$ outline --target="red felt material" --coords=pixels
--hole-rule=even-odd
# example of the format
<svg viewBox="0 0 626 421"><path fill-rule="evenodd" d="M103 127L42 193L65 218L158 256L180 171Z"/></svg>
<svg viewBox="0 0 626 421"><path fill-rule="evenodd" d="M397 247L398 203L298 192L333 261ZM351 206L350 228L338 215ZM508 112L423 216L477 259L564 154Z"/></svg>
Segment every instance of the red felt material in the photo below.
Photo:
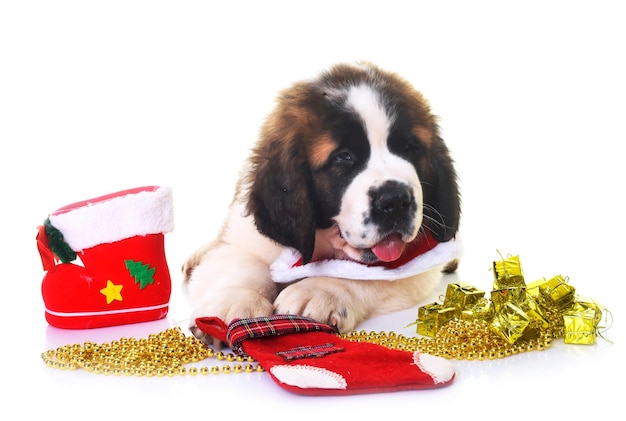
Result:
<svg viewBox="0 0 626 421"><path fill-rule="evenodd" d="M75 250L78 260L72 263L61 263L51 250L45 227L40 226L36 239L45 274L42 283L42 294L45 306L45 318L52 326L69 329L95 328L148 321L160 319L167 316L171 291L171 280L164 249L164 234L170 229L171 215L171 199L166 190L154 185L126 190L71 204L58 209L50 217L64 215L65 221L70 221L73 225L64 224L66 232L55 226L62 237L61 241L67 241L68 230L75 237L91 240L82 250ZM104 237L108 231L118 234L115 241ZM130 230L123 230L124 225L129 219L140 226L130 225ZM145 220L147 226L141 226Z"/></svg>
<svg viewBox="0 0 626 421"><path fill-rule="evenodd" d="M240 344L243 351L261 364L279 386L291 392L303 395L343 395L427 389L449 385L454 379L454 373L448 361L413 352L391 349L371 343L348 341L335 334L322 331L283 333L247 339ZM220 319L212 317L196 318L196 324L199 329L223 341L229 340L226 336L227 326ZM302 348L318 350L331 349L331 352L321 355L292 359L286 358L285 354L293 355L292 349L302 353ZM429 372L418 364L424 356L434 360L439 373ZM321 372L321 384L318 376Z"/></svg>
<svg viewBox="0 0 626 421"><path fill-rule="evenodd" d="M439 243L432 235L429 231L424 231L412 242L405 245L403 252L396 260L388 261L380 261L372 263L368 263L356 262L371 267L384 267L390 269L395 269L404 265L418 256L423 254L436 247ZM300 257L293 265L293 267L302 266L303 262Z"/></svg>
<svg viewBox="0 0 626 421"><path fill-rule="evenodd" d="M94 328L148 321L160 319L167 315L171 288L171 279L164 252L164 238L162 234L151 234L143 237L138 236L112 243L102 244L85 250L78 254L85 267L72 263L62 263L47 272L42 283L42 293L46 309L46 320L53 326L61 328L74 329ZM126 267L126 260L139 261L154 269L153 282L142 288ZM107 304L107 296L100 291L106 288L109 281L118 286L122 286L120 293L122 300L115 299Z"/></svg>
<svg viewBox="0 0 626 421"><path fill-rule="evenodd" d="M45 226L41 225L38 229L38 233L36 237L37 245L38 249L42 262L43 268L45 271L49 271L53 269L56 264L54 254L51 250L49 246L48 240L45 229Z"/></svg>

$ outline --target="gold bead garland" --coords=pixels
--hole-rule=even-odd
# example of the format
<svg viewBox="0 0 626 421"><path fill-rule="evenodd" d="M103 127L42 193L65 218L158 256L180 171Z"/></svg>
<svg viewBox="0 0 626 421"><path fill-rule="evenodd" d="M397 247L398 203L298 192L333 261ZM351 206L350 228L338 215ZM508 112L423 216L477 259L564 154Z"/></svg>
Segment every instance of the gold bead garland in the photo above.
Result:
<svg viewBox="0 0 626 421"><path fill-rule="evenodd" d="M264 372L263 366L255 363L253 357L244 357L220 351L216 352L195 337L186 335L176 326L156 334L149 335L147 339L123 338L106 343L98 344L89 341L82 344L65 345L42 353L42 359L47 367L64 370L74 370L82 368L90 373L121 376L171 377L175 376ZM340 335L346 340L375 343L389 348L414 352L418 351L441 357L472 360L491 360L534 350L542 350L550 347L553 338L559 337L559 330L540 330L536 338L522 341L512 345L502 339L489 329L487 322L480 320L466 321L455 319L440 328L434 338L408 337L391 332L367 332L363 330ZM209 358L215 358L219 361L235 363L231 368L229 364L186 368L185 364L200 362Z"/></svg>
<svg viewBox="0 0 626 421"><path fill-rule="evenodd" d="M469 321L454 319L440 328L434 338L418 337L408 337L391 332L369 332L364 331L347 333L341 336L350 341L375 343L389 348L415 352L420 352L449 359L484 360L493 360L529 351L546 349L550 347L555 333L549 330L539 330L536 338L520 341L512 345L493 332L485 320L475 320Z"/></svg>
<svg viewBox="0 0 626 421"><path fill-rule="evenodd" d="M371 342L391 348L414 352L416 351L449 359L484 360L494 360L529 351L537 350L541 351L550 347L553 339L563 337L563 322L556 312L547 311L546 316L549 321L549 328L537 328L533 330L536 335L532 338L524 338L511 345L491 329L487 321L478 319L470 320L462 320L455 318L443 325L436 333L434 337L408 337L391 332L367 332L363 330L340 335L345 339L360 342Z"/></svg>
<svg viewBox="0 0 626 421"><path fill-rule="evenodd" d="M106 343L98 344L91 342L62 346L42 353L42 359L47 367L64 370L75 370L81 368L96 374L156 377L173 376L263 372L264 368L251 357L236 356L232 353L216 352L197 338L185 335L178 326L141 339L123 338ZM493 332L485 320L460 320L455 318L441 327L433 337L409 337L393 332L367 332L363 330L339 335L345 340L375 343L389 348L413 352L417 351L450 359L483 360L492 360L535 350L543 350L550 347L553 339L563 337L563 325L557 314L548 313L549 329L535 329L535 338L522 339L514 344L509 343ZM184 368L185 364L201 362L209 357L235 365L220 365Z"/></svg>
<svg viewBox="0 0 626 421"><path fill-rule="evenodd" d="M48 367L64 370L75 370L81 368L96 374L154 377L219 374L264 372L263 367L255 362L251 357L236 356L231 353L216 352L195 337L185 335L178 326L141 339L123 338L106 343L98 344L91 342L63 346L42 353L42 359ZM202 361L208 358L215 358L220 361L225 361L234 365L191 367L187 369L183 365Z"/></svg>

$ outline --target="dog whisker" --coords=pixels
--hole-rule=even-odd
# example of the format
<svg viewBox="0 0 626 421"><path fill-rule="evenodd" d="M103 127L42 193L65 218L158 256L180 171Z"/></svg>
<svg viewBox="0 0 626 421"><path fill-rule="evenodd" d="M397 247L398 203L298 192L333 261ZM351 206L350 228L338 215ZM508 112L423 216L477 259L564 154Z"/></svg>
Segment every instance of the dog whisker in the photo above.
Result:
<svg viewBox="0 0 626 421"><path fill-rule="evenodd" d="M425 227L432 232L434 231L433 227L436 227L448 229L454 228L449 226L445 222L443 215L436 209L430 205L424 204L423 206L425 210L429 210L428 215L425 211L423 216L426 221L430 222L429 226ZM436 218L432 216L431 215L437 216Z"/></svg>
<svg viewBox="0 0 626 421"><path fill-rule="evenodd" d="M437 209L428 204L424 204L423 207L425 211L427 210L430 212L424 212L424 219L425 219L432 223L436 226L441 227L445 227L445 224L443 216ZM437 218L433 217L436 216Z"/></svg>

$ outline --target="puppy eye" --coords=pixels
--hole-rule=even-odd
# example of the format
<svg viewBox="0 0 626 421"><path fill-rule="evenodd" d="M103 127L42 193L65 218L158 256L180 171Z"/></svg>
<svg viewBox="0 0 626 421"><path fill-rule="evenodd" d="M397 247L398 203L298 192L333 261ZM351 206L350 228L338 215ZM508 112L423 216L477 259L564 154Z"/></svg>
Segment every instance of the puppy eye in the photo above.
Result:
<svg viewBox="0 0 626 421"><path fill-rule="evenodd" d="M416 153L421 151L422 149L422 145L418 138L409 138L403 145L403 151L406 153Z"/></svg>
<svg viewBox="0 0 626 421"><path fill-rule="evenodd" d="M340 165L344 167L351 167L355 164L355 160L353 155L348 151L343 150L345 151L341 151L334 155L332 162L337 165Z"/></svg>

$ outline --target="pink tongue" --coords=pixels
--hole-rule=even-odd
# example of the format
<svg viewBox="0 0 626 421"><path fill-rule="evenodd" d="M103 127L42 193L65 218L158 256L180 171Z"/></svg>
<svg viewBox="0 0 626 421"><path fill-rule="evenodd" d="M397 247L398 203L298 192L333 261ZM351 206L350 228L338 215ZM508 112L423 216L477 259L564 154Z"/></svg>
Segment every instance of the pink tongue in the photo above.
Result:
<svg viewBox="0 0 626 421"><path fill-rule="evenodd" d="M401 239L399 235L395 234L389 236L379 243L372 247L372 251L381 261L388 262L394 261L398 259L402 254L404 248L404 244Z"/></svg>

